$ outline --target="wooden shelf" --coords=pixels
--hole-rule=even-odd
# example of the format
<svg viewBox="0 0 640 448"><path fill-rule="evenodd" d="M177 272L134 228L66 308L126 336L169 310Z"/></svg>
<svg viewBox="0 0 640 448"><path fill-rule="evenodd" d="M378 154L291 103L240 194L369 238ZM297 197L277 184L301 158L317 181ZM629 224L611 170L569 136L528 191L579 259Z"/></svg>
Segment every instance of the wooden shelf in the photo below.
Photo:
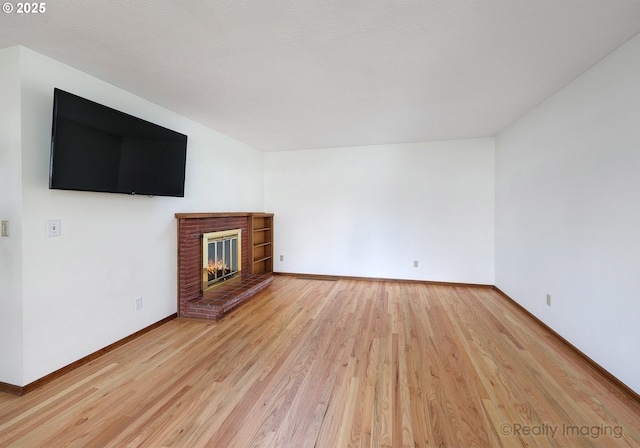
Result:
<svg viewBox="0 0 640 448"><path fill-rule="evenodd" d="M197 219L216 218L239 217L249 217L256 214L261 214L263 213L247 212L198 212L194 213L175 213L175 217L178 219Z"/></svg>
<svg viewBox="0 0 640 448"><path fill-rule="evenodd" d="M263 213L252 213L249 217L249 270L251 274L264 274L273 272L273 214Z"/></svg>

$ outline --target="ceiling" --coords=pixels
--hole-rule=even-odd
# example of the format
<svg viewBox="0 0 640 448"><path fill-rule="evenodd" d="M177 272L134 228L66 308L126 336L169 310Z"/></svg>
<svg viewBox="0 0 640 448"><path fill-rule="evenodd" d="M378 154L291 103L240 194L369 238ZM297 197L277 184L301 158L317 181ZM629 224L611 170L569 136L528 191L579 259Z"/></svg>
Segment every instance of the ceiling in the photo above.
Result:
<svg viewBox="0 0 640 448"><path fill-rule="evenodd" d="M46 2L43 14L0 14L0 48L20 44L65 63L264 151L352 146L493 136L640 32L640 0L227 0L178 2L174 0L58 0Z"/></svg>

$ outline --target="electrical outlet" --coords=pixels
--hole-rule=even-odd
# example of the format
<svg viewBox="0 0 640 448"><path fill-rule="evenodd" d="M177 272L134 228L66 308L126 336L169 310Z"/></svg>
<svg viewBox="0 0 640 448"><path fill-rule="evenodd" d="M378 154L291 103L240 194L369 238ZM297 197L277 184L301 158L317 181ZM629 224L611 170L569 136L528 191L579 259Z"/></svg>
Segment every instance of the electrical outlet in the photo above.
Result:
<svg viewBox="0 0 640 448"><path fill-rule="evenodd" d="M279 259L281 262L284 261L284 256L282 255L280 255Z"/></svg>
<svg viewBox="0 0 640 448"><path fill-rule="evenodd" d="M9 237L9 221L7 220L2 220L1 223L1 236L4 237Z"/></svg>
<svg viewBox="0 0 640 448"><path fill-rule="evenodd" d="M418 267L419 263L419 261L418 260L414 260L413 263L413 267L416 268Z"/></svg>
<svg viewBox="0 0 640 448"><path fill-rule="evenodd" d="M142 296L135 298L135 309L136 311L141 309L143 307Z"/></svg>
<svg viewBox="0 0 640 448"><path fill-rule="evenodd" d="M551 306L551 296L552 295L548 294L546 296L546 304L549 306Z"/></svg>

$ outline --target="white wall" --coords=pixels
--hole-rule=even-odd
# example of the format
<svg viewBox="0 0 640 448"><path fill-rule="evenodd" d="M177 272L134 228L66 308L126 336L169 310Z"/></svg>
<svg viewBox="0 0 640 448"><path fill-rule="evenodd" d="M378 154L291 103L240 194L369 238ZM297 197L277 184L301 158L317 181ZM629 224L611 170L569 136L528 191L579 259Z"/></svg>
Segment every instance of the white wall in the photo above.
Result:
<svg viewBox="0 0 640 448"><path fill-rule="evenodd" d="M17 48L0 49L0 124L0 198L0 220L9 220L9 237L0 237L0 381L18 385L22 378L22 296L21 227L22 193L21 182L20 119L20 89L19 52Z"/></svg>
<svg viewBox="0 0 640 448"><path fill-rule="evenodd" d="M640 188L640 36L633 39L498 136L496 147L496 285L590 357L640 394L640 357L637 352L640 341ZM546 306L546 294L551 294L552 306Z"/></svg>
<svg viewBox="0 0 640 448"><path fill-rule="evenodd" d="M0 381L18 385L25 385L176 312L177 268L175 212L262 210L263 204L263 155L256 150L77 70L24 48L20 48L21 97L22 209L11 231L21 238L24 371L20 382L14 377L0 376ZM54 86L186 134L188 139L185 198L133 196L101 193L48 190L48 175L53 92ZM47 219L61 219L62 237L46 237ZM219 185L238 186L237 196L219 194ZM134 299L143 296L143 309L134 312ZM6 262L4 250L1 258Z"/></svg>
<svg viewBox="0 0 640 448"><path fill-rule="evenodd" d="M471 139L454 141L265 153L265 209L275 213L275 270L282 272L493 284L494 210L494 139ZM413 268L413 260L419 260L419 268Z"/></svg>

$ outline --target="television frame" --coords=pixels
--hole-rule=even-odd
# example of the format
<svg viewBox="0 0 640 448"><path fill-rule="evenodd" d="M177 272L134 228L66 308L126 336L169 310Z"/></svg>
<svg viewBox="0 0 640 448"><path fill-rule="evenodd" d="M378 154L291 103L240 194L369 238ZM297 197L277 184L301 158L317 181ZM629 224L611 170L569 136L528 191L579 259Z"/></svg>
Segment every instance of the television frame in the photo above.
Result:
<svg viewBox="0 0 640 448"><path fill-rule="evenodd" d="M114 193L138 195L184 197L186 172L187 140L186 135L60 89L54 88L49 178L49 189Z"/></svg>

